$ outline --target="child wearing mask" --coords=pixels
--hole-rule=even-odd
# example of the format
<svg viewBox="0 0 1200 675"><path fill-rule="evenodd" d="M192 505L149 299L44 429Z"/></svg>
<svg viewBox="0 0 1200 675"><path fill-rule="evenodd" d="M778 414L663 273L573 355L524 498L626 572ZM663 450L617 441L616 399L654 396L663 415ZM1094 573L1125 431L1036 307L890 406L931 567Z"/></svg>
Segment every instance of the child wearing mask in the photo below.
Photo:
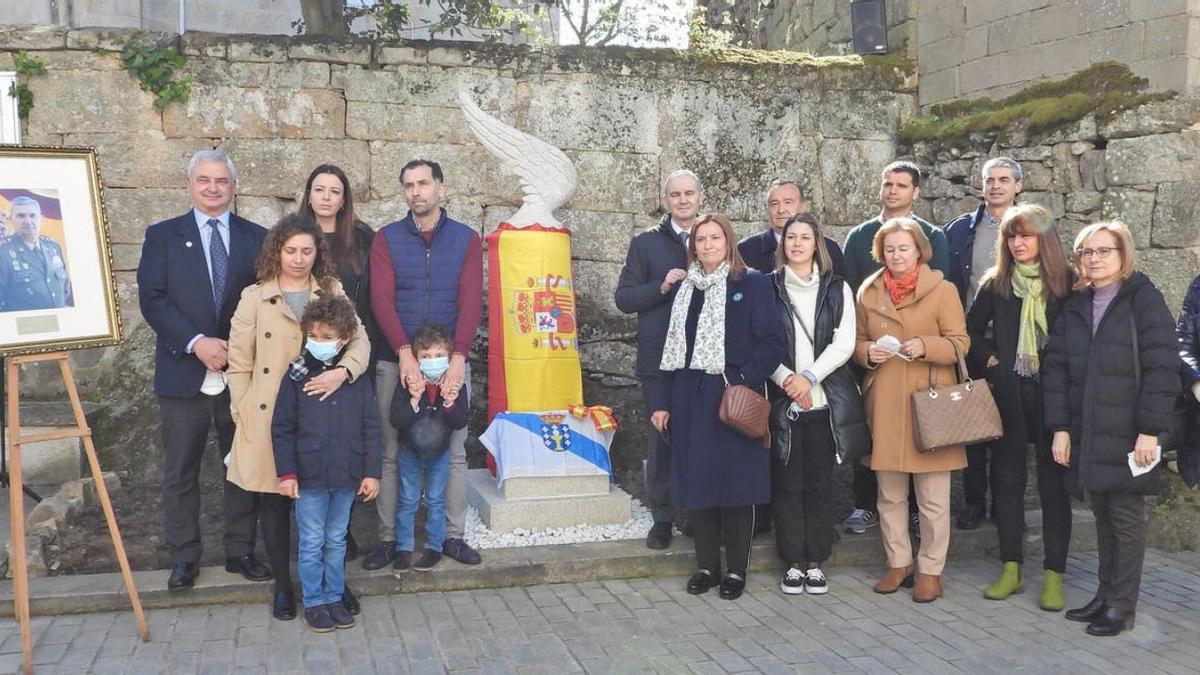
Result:
<svg viewBox="0 0 1200 675"><path fill-rule="evenodd" d="M468 412L466 390L445 392L440 388L441 379L448 368L453 345L449 337L438 326L423 326L416 331L412 340L412 351L417 358L425 381L411 381L407 388L398 383L392 401L390 417L399 434L399 447L397 455L399 482L399 497L396 514L396 556L393 562L393 574L398 576L411 570L423 572L432 570L441 560L446 528L445 515L445 495L449 474L450 455L448 448L451 431L466 427ZM413 563L415 515L422 496L422 481L426 506L425 549L419 559Z"/></svg>
<svg viewBox="0 0 1200 675"><path fill-rule="evenodd" d="M281 384L272 420L272 440L280 493L295 500L294 512L299 536L297 568L301 583L307 625L317 633L353 627L355 622L342 601L345 578L346 535L352 506L357 493L370 502L378 493L382 459L379 415L373 389L368 377L347 382L327 397L308 396L303 389L305 381L337 366L346 345L354 335L358 322L353 305L342 295L326 295L308 304L301 323L306 339L304 352L291 362Z"/></svg>

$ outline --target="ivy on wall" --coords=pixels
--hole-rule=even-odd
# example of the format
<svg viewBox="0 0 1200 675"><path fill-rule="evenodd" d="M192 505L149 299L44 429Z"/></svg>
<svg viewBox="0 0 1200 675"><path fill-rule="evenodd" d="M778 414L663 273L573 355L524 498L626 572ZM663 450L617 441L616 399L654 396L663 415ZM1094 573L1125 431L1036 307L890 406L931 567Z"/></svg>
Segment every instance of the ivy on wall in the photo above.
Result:
<svg viewBox="0 0 1200 675"><path fill-rule="evenodd" d="M37 57L29 55L22 50L13 55L14 66L17 73L27 79L33 76L43 75L47 72L44 62ZM18 114L21 119L27 119L34 104L34 95L27 82L15 82L9 88L8 95L17 100Z"/></svg>
<svg viewBox="0 0 1200 675"><path fill-rule="evenodd" d="M142 90L151 93L155 96L154 105L155 109L161 111L173 101L183 103L187 101L191 90L191 79L178 73L186 64L186 59L174 45L135 43L128 43L121 53L122 64L128 73L139 81Z"/></svg>

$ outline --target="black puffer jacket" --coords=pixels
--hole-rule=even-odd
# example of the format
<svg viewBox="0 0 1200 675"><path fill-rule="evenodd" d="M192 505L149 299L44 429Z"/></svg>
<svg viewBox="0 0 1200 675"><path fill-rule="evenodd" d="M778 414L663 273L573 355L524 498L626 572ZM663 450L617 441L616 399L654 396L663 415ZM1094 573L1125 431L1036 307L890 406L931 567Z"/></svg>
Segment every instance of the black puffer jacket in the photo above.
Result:
<svg viewBox="0 0 1200 675"><path fill-rule="evenodd" d="M1191 390L1200 379L1200 275L1189 286L1176 327L1179 344L1179 352L1182 362L1181 378L1191 429L1187 430L1189 437L1184 447L1178 449L1180 474L1189 486L1194 487L1200 482L1200 406Z"/></svg>
<svg viewBox="0 0 1200 675"><path fill-rule="evenodd" d="M1139 272L1122 284L1092 336L1093 294L1091 290L1073 294L1064 301L1061 318L1053 325L1041 371L1046 425L1051 431L1069 431L1071 438L1070 465L1078 480L1077 487L1081 493L1115 491L1149 494L1158 493L1161 465L1134 480L1128 467L1127 456L1133 449L1138 433L1156 436L1166 431L1179 388L1179 356L1173 320L1162 295L1146 275ZM1140 391L1133 352L1133 330L1136 325L1142 372Z"/></svg>
<svg viewBox="0 0 1200 675"><path fill-rule="evenodd" d="M820 383L828 402L836 452L840 462L857 460L871 452L871 438L866 421L862 395L851 367L850 360L831 373ZM814 327L815 353L818 357L830 344L843 314L845 280L835 273L821 274ZM791 425L786 415L791 401L783 390L768 379L769 395L771 402L771 432L773 451L784 463L788 463L791 449ZM786 354L782 364L794 371L798 371L795 362L795 326L789 306L790 302L785 285L784 272L781 268L770 275L775 292L775 307L779 315L785 338Z"/></svg>

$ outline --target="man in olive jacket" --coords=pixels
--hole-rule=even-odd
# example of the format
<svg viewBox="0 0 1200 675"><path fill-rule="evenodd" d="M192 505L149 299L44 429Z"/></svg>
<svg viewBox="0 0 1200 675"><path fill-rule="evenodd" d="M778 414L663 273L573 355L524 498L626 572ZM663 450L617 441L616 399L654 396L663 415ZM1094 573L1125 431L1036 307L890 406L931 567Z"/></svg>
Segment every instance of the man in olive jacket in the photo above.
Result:
<svg viewBox="0 0 1200 675"><path fill-rule="evenodd" d="M647 420L651 411L649 407L657 391L657 377L674 298L679 282L686 277L686 244L704 199L700 178L689 170L679 170L670 174L664 182L661 193L666 214L658 225L635 236L630 243L626 260L620 274L614 300L618 309L627 314L636 313L638 346L636 368L641 385ZM645 491L654 524L645 542L649 548L661 549L670 546L674 517L670 492L671 479L669 449L647 424Z"/></svg>

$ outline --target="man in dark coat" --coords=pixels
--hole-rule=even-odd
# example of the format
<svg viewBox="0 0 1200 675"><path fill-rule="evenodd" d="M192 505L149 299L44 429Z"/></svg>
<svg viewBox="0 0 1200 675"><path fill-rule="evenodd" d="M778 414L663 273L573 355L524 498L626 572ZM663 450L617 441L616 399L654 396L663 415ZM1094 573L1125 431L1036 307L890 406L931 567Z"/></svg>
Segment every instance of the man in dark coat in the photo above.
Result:
<svg viewBox="0 0 1200 675"><path fill-rule="evenodd" d="M949 254L949 270L947 277L957 288L965 311L969 311L983 276L994 263L1000 221L1009 207L1013 206L1022 189L1023 170L1019 163L1009 157L998 157L986 161L981 170L983 201L974 211L963 214L944 227ZM978 444L967 447L968 466L963 474L965 508L957 520L958 529L969 530L977 529L987 515L987 493L991 481L988 474L988 458L989 444Z"/></svg>
<svg viewBox="0 0 1200 675"><path fill-rule="evenodd" d="M1187 437L1185 447L1177 448L1180 474L1187 484L1194 488L1200 481L1200 275L1189 286L1176 326L1180 355L1182 360L1181 373L1184 397L1188 404L1189 413L1183 423L1191 423L1192 428L1185 431Z"/></svg>
<svg viewBox="0 0 1200 675"><path fill-rule="evenodd" d="M202 150L192 157L187 170L187 189L194 207L183 215L148 227L137 273L140 308L147 323L156 333L155 388L159 401L161 431L165 455L163 463L163 490L164 536L173 564L167 588L180 589L193 587L201 555L199 473L210 427L215 427L221 458L229 455L234 435L226 371L231 320L243 289L255 282L255 264L267 230L229 211L236 189L236 174L231 160L219 150ZM272 572L253 556L257 523L257 501L254 495L225 480L224 491L226 569L252 580L269 580Z"/></svg>
<svg viewBox="0 0 1200 675"><path fill-rule="evenodd" d="M898 160L884 168L881 175L880 197L881 211L876 217L854 227L846 236L844 250L845 278L855 294L864 280L882 267L882 263L873 258L873 242L876 234L885 222L896 217L911 217L918 223L931 243L933 253L929 263L930 267L947 274L949 267L946 239L943 231L913 214L913 206L920 193L921 172L914 163ZM869 528L878 524L877 499L877 483L875 473L859 462L854 462L852 488L854 496L854 508L843 524L844 531L853 534L863 534ZM910 492L910 512L916 515L915 490Z"/></svg>
<svg viewBox="0 0 1200 675"><path fill-rule="evenodd" d="M614 300L618 309L624 313L637 313L638 343L636 370L641 385L647 421L653 395L657 392L659 367L673 300L679 283L686 275L686 241L698 216L704 197L701 181L692 171L678 170L669 175L663 184L661 195L666 214L658 225L635 236L630 243L625 263L620 274ZM669 449L652 428L646 427L645 491L654 524L646 539L647 548L660 549L670 546L674 516L671 497L671 473Z"/></svg>
<svg viewBox="0 0 1200 675"><path fill-rule="evenodd" d="M772 182L767 191L766 202L769 226L760 233L743 238L738 244L738 250L747 266L765 274L772 272L776 266L776 252L784 225L792 215L809 211L809 206L798 183L787 179L780 179ZM826 235L825 242L831 261L834 273L844 277L845 272L842 249L836 241Z"/></svg>

